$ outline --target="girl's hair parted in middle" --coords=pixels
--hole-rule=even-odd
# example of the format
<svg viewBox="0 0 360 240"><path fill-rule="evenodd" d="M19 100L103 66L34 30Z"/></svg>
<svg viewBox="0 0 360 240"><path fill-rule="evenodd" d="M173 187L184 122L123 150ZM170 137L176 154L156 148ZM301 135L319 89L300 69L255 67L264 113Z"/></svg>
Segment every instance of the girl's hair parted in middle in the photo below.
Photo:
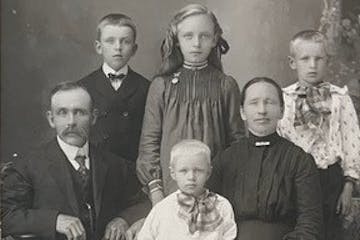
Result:
<svg viewBox="0 0 360 240"><path fill-rule="evenodd" d="M198 4L189 4L176 13L172 19L168 27L165 38L162 43L161 47L161 51L162 63L159 70L157 75L169 75L176 71L183 63L183 57L180 49L178 45L177 30L178 24L188 17L203 14L208 15L214 24L214 30L216 45L211 51L208 57L208 62L215 67L221 71L223 70L221 60L221 55L227 53L230 47L227 42L222 36L223 32L214 13L208 10L205 6Z"/></svg>

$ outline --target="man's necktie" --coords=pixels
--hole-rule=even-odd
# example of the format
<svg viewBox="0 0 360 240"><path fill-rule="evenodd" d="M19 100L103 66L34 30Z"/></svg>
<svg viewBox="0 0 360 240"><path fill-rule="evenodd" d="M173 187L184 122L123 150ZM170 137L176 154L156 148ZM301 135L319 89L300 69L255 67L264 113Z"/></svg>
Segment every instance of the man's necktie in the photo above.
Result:
<svg viewBox="0 0 360 240"><path fill-rule="evenodd" d="M79 165L80 166L77 171L78 171L79 175L81 176L82 184L85 187L88 181L89 175L89 171L86 167L85 162L86 157L87 156L78 154L77 156L76 154L75 160Z"/></svg>
<svg viewBox="0 0 360 240"><path fill-rule="evenodd" d="M94 231L94 214L93 209L87 198L88 190L90 186L89 185L89 178L90 176L89 171L86 167L85 162L86 156L82 153L82 149L79 149L79 150L75 158L75 160L79 165L80 166L77 171L79 174L81 178L82 197L85 203L86 208L86 212L83 216L86 224L89 224L89 227L92 232Z"/></svg>

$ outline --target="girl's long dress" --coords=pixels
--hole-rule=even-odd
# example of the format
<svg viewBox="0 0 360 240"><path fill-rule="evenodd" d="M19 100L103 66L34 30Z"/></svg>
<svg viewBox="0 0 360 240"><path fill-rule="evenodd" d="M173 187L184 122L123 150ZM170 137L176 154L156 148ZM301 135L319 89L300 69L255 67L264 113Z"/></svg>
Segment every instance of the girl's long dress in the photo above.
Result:
<svg viewBox="0 0 360 240"><path fill-rule="evenodd" d="M240 117L240 109L239 102L240 94L238 86L235 80L231 77L226 75L209 64L207 67L199 70L190 69L182 67L171 76L155 78L150 87L147 100L141 139L140 138L139 157L137 163L138 176L144 185L155 179L160 179L163 181L164 191L166 195L176 190L176 186L170 175L169 169L170 153L171 147L182 139L197 139L202 141L210 147L213 156L219 151L224 149L243 135L243 128L242 121Z"/></svg>

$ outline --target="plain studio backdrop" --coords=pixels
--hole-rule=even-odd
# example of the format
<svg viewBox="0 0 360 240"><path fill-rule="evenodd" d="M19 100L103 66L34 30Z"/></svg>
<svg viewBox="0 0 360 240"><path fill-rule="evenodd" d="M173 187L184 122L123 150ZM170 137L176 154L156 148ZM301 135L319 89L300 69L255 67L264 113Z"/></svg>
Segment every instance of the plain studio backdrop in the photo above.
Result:
<svg viewBox="0 0 360 240"><path fill-rule="evenodd" d="M195 2L203 4L214 11L224 31L224 38L228 40L230 47L229 53L223 57L224 71L236 79L240 88L254 76L266 76L276 79L283 87L295 81L295 76L290 70L287 63L288 43L291 37L300 30L318 27L323 5L322 0L230 0L220 1L216 0L202 1L166 0L74 0L51 1L47 0L1 0L1 149L3 162L9 160L13 153L21 154L28 149L52 136L45 118L45 108L49 90L57 83L63 81L75 81L99 67L102 59L95 53L94 46L97 21L106 14L120 12L131 16L136 23L138 31L137 42L139 46L137 54L131 59L130 64L136 71L151 79L160 62L160 45L169 22L174 13L187 4Z"/></svg>

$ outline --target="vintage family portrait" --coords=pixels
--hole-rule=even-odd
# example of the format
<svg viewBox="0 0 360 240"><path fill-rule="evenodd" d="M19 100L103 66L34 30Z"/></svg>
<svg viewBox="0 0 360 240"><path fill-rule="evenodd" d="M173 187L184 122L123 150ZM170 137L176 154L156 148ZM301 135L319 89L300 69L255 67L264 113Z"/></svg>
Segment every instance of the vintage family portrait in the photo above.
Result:
<svg viewBox="0 0 360 240"><path fill-rule="evenodd" d="M0 238L6 240L304 240L360 240L360 0L227 0L223 1L207 0L102 0L55 1L43 0L2 0L0 4L1 17L0 218Z"/></svg>

